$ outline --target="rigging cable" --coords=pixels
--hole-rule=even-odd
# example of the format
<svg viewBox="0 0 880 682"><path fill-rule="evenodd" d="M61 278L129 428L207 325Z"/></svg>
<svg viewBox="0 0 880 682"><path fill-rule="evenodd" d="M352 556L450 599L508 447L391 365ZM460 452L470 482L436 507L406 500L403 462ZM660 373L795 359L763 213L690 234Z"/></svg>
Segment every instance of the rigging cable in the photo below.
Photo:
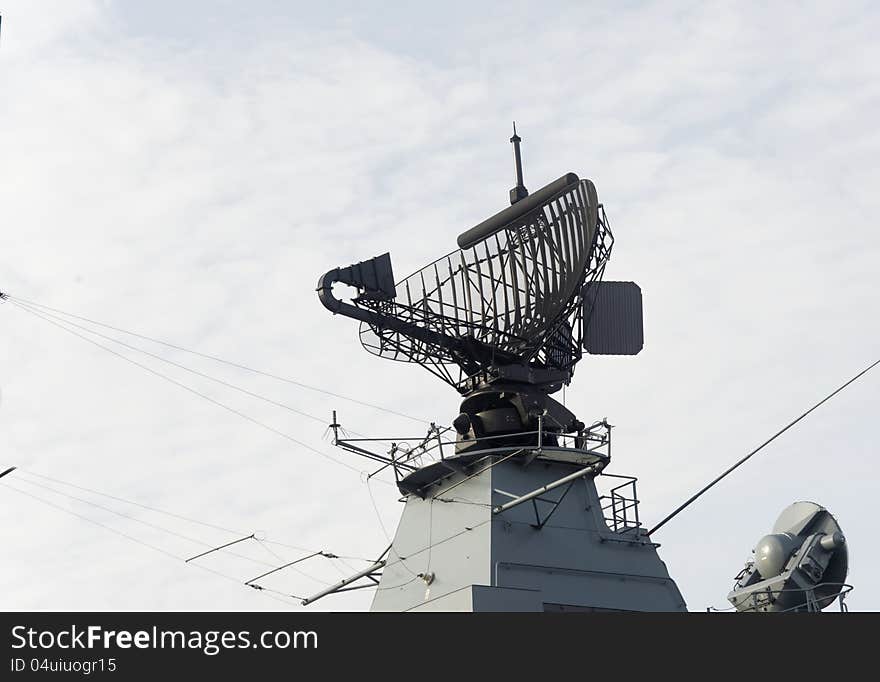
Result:
<svg viewBox="0 0 880 682"><path fill-rule="evenodd" d="M15 478L24 481L18 474L22 473L50 481L54 483L71 487L79 490L141 508L150 511L237 536L245 535L246 533L239 529L232 529L222 526L165 510L121 497L52 477L37 473L31 470L12 467L18 473ZM314 553L318 551L314 549L281 542L262 537L254 539L260 543L267 543L307 553ZM368 562L372 562L375 560L359 556L335 555L340 559ZM283 561L287 560L266 548L272 554Z"/></svg>
<svg viewBox="0 0 880 682"><path fill-rule="evenodd" d="M365 483L372 507L375 513L379 525L389 545L388 551L396 556L401 560L401 564L415 579L419 576L411 569L407 565L404 558L400 556L394 548L392 539L383 521L372 491L370 484L370 478L366 478Z"/></svg>
<svg viewBox="0 0 880 682"><path fill-rule="evenodd" d="M341 394L319 387L307 384L266 371L258 369L217 356L190 349L179 345L78 315L5 293L1 294L5 300L26 304L50 311L145 340L183 352L194 355L249 372L306 389L317 392L356 404L381 411L424 424L429 424L429 420L422 419L382 406Z"/></svg>
<svg viewBox="0 0 880 682"><path fill-rule="evenodd" d="M157 371L76 332L64 325L69 325L152 357L208 379L225 385L276 405L319 421L324 422L318 418L281 403L276 402L254 393L184 366L90 329L81 326L46 312L48 310L140 338L172 348L241 369L311 390L316 391L358 404L380 410L422 423L429 422L396 411L302 383L220 358L216 356L209 355L150 337L109 325L28 300L3 294L2 298L16 305L20 308L67 332L143 369L223 408L241 417L273 432L321 456L360 473L364 473L355 468L320 451L243 413ZM82 519L100 526L135 542L179 560L183 559L167 551L144 542L104 524L66 509L36 496L16 488L11 489ZM226 529L168 512L103 493L31 472L25 472L41 477L102 495L154 511L175 516L182 519L227 531ZM433 543L430 539L430 528L428 546L415 553L421 553L426 548L429 552L428 562L430 562L430 551L434 544L441 544L462 534L491 521L487 520L471 527L466 527L457 533ZM399 563L409 572L414 575L413 580L423 576L415 574L406 564L406 558L398 556L396 561L390 561L391 565ZM387 531L381 521L368 482L367 483L368 490L374 510L383 526L382 531L387 535ZM200 568L240 583L238 579L218 572L200 565ZM275 541L265 540L266 543L297 549L304 549ZM107 509L121 516L152 525L135 518ZM40 486L63 496L65 494L45 486ZM279 556L263 545L263 541L257 542L276 557ZM350 559L368 561L360 557L345 557ZM94 504L71 496L67 496L89 504ZM172 534L176 533L154 526ZM36 310L30 306L35 306L43 310ZM381 483L389 483L378 478ZM248 557L243 557L255 561Z"/></svg>
<svg viewBox="0 0 880 682"><path fill-rule="evenodd" d="M217 383L234 390L284 409L322 424L326 425L326 419L308 413L284 403L279 402L236 385L161 356L129 344L120 340L52 314L43 312L12 300L12 303L20 308L25 309L33 313L40 313L63 324L76 328L119 345L133 351L141 353L162 362L173 366L195 375Z"/></svg>
<svg viewBox="0 0 880 682"><path fill-rule="evenodd" d="M494 521L494 517L491 514L488 518L471 526L465 526L460 530L430 544L420 549L407 553L407 557L399 557L395 560L389 560L383 569L383 571L394 565L400 564L405 568L412 573L411 569L406 566L405 562L414 556L431 549L432 547L441 545L462 535ZM377 587L377 591L381 591L395 589L411 583L423 576L416 575L402 584Z"/></svg>
<svg viewBox="0 0 880 682"><path fill-rule="evenodd" d="M327 454L235 408L217 400L175 379L114 350L39 313L34 310L18 304L10 299L10 302L29 313L36 316L53 325L132 364L201 398L277 435L290 441L321 457L334 462L360 474L363 473L360 469Z"/></svg>
<svg viewBox="0 0 880 682"><path fill-rule="evenodd" d="M153 550L173 559L183 562L185 558L176 555L164 549L146 542L103 523L65 508L50 501L5 483L0 483L4 487L12 490L61 511L72 515L80 519L98 526L142 546ZM237 578L200 564L192 564L203 570L225 579L233 581L240 585L244 584ZM289 605L297 605L289 601L267 594L266 596Z"/></svg>
<svg viewBox="0 0 880 682"><path fill-rule="evenodd" d="M311 577L297 568L293 568L293 564L288 562L288 560L281 556L265 544L260 538L254 537L254 540L267 552L283 564L286 564L285 568L289 567L295 572ZM335 555L319 550L311 552L307 550L309 558L315 556L322 556L326 558L334 557L339 558ZM334 561L330 562L337 571L344 575L344 572ZM257 589L266 589L261 586ZM326 586L330 583L324 583ZM253 582L248 580L248 583ZM276 571L281 569L275 569ZM313 579L317 581L314 577Z"/></svg>
<svg viewBox="0 0 880 682"><path fill-rule="evenodd" d="M210 548L215 547L212 544L175 531L159 525L143 520L131 515L115 510L111 508L61 491L55 488L31 481L17 476L16 480L45 490L92 507L97 508L165 533ZM271 566L272 564L228 550L224 551L233 556L266 566Z"/></svg>
<svg viewBox="0 0 880 682"><path fill-rule="evenodd" d="M69 327L74 327L134 351L143 353L159 361L167 363L191 373L218 383L301 415L323 423L322 419L270 399L237 386L190 368L119 340L52 314L45 310L49 310L128 334L249 371L366 406L381 410L416 421L426 423L425 421L379 406L304 384L219 358L201 353L142 335L85 318L37 303L23 299L11 300L10 296L4 293L2 299L7 300L23 310L49 323L122 359L241 417L273 432L319 455L360 473L364 473L351 466L315 449L274 428L204 394L172 378L134 360L74 331ZM83 516L30 493L11 486L6 486L26 496L111 531L132 541L176 559L183 560L172 553L143 541L90 518ZM209 544L89 501L62 492L56 489L25 479L19 479L24 482L83 503L105 510L117 515L205 546ZM32 472L23 470L26 473L62 484L67 485L156 512L165 514L227 532L235 532L227 529L128 500ZM383 531L387 538L387 531L384 527L367 480L368 492ZM228 579L240 582L235 578L206 567L199 567ZM269 566L270 564L226 550L232 555ZM416 578L422 577L413 573L405 563L405 558L398 556L398 561ZM276 558L281 558L261 541L254 537L257 542ZM296 549L304 549L274 541L264 540L269 543ZM360 557L345 557L354 560L369 561ZM327 558L344 559L335 554ZM314 580L313 576L302 574ZM378 478L381 483L389 483ZM259 586L260 590L269 589Z"/></svg>
<svg viewBox="0 0 880 682"><path fill-rule="evenodd" d="M243 531L230 529L210 523L205 522L130 500L99 491L59 479L41 474L25 469L18 468L18 471L56 483L68 486L100 496L118 501L189 522L236 535L243 535ZM291 546L291 548L306 551L310 551L303 548L295 547Z"/></svg>
<svg viewBox="0 0 880 682"><path fill-rule="evenodd" d="M354 570L343 558L372 563L372 560L361 557L340 557L334 553L321 550L310 550L281 543L275 543L309 553L307 557L302 557L292 562L273 551L252 533L244 539L252 539L279 561L280 565L263 561L225 549L226 544L215 548L212 544L129 515L99 504L17 476L18 481L39 487L66 498L95 507L166 533L209 548L205 554L215 551L222 551L230 555L272 568L266 575L285 569L289 569L325 587L331 584L291 565L304 559L319 555L327 559L342 575L346 575L333 559L341 561ZM136 543L188 563L199 556L187 559L100 522L13 486L5 485L13 490L61 511L104 528ZM235 532L218 526L143 505L113 496L107 496L126 503L144 507L151 510L231 533ZM264 590L300 600L299 595L290 595L249 581L243 583L260 591ZM201 568L217 575L241 583L239 579L196 563ZM55 479L51 479L63 484L83 488ZM101 495L106 495L97 491L89 491ZM25 473L33 474L25 470L18 470ZM228 544L236 544L240 539Z"/></svg>
<svg viewBox="0 0 880 682"><path fill-rule="evenodd" d="M265 566L274 568L275 564L264 561L226 549L226 545L217 548L214 544L185 535L164 527L115 510L88 500L65 493L54 488L37 483L20 477L15 477L20 481L38 487L83 504L98 508L118 516L183 539L209 548L208 552L202 554L206 554L216 551L221 551L232 556ZM296 572L320 585L327 586L331 584L299 569L292 569ZM321 555L326 557L327 553L320 551L313 551L311 555ZM246 539L252 539L259 543L254 534L250 534ZM189 557L184 563L188 563L197 557ZM287 562L286 558L280 561Z"/></svg>
<svg viewBox="0 0 880 682"><path fill-rule="evenodd" d="M324 424L325 420L321 418L205 373L191 368L94 330L49 313L37 310L31 307L32 304L24 304L15 300L9 300L12 304L66 331L138 366L172 383L225 408L244 418L272 431L281 436L280 432L197 391L110 349L105 346L70 329L68 325L76 328L150 357L247 395ZM302 443L305 447L322 456L361 474L365 472ZM285 435L290 440L300 445L301 442ZM352 431L355 436L364 437L362 434ZM390 485L387 481L377 479L383 484Z"/></svg>
<svg viewBox="0 0 880 682"><path fill-rule="evenodd" d="M663 526L711 488L777 438L833 397L860 378L880 363L880 359L878 359L821 400L777 432L706 485L663 519L646 534L651 535Z"/></svg>

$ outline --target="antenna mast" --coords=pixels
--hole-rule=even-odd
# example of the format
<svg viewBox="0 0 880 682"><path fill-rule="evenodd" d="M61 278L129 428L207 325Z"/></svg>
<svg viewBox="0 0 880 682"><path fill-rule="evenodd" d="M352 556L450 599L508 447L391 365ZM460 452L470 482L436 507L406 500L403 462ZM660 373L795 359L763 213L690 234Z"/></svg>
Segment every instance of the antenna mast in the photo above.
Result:
<svg viewBox="0 0 880 682"><path fill-rule="evenodd" d="M521 139L516 132L515 121L513 123L513 135L510 139L514 149L514 155L516 179L516 186L510 190L510 201L511 205L528 196L528 191L524 185L523 178L522 164L520 146Z"/></svg>

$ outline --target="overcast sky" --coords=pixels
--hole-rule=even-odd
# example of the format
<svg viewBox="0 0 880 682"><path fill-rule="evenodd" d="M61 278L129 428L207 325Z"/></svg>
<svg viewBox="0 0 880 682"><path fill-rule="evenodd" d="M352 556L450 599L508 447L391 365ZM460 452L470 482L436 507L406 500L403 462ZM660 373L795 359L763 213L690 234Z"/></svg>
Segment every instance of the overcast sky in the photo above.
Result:
<svg viewBox="0 0 880 682"><path fill-rule="evenodd" d="M880 12L873 3L423 3L387 3L77 2L0 2L0 290L445 424L458 413L458 394L421 369L375 358L360 348L354 322L327 314L313 292L318 275L390 249L398 277L453 249L457 234L505 206L511 182L510 121L522 134L526 185L533 190L569 170L594 180L617 240L606 278L638 281L644 293L646 345L639 357L585 357L565 398L586 423L606 416L615 425L613 473L638 475L642 515L649 525L825 394L880 356L878 307L880 100ZM379 519L360 475L159 378L8 304L0 305L0 468L22 467L0 484L0 607L10 609L297 609L179 559L237 536L39 478L36 473L271 541L359 558L381 553L402 509L392 486L372 484ZM692 610L720 606L750 550L789 502L814 499L837 515L850 544L853 610L880 609L876 528L879 368L820 409L658 533L659 551ZM131 339L125 341L329 421L332 408L348 428L373 435L419 435L419 423ZM324 453L363 466L322 439L325 425L141 356L137 360ZM238 553L195 562L241 581L302 555L298 549L249 542ZM274 578L273 589L301 596L363 564L318 560ZM315 609L367 609L371 595L366 591L325 599Z"/></svg>

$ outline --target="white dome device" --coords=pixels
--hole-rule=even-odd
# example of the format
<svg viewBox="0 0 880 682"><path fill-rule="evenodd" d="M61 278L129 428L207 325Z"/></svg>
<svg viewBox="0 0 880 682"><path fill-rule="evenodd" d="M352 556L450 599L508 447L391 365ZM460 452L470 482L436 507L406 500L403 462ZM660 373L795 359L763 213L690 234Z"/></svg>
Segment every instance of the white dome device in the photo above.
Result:
<svg viewBox="0 0 880 682"><path fill-rule="evenodd" d="M785 509L778 518L771 533L760 539L754 550L754 556L737 576L734 588L727 598L739 612L818 612L838 600L844 611L843 598L852 589L845 582L848 569L848 556L846 540L837 521L824 507L812 502L796 502Z"/></svg>

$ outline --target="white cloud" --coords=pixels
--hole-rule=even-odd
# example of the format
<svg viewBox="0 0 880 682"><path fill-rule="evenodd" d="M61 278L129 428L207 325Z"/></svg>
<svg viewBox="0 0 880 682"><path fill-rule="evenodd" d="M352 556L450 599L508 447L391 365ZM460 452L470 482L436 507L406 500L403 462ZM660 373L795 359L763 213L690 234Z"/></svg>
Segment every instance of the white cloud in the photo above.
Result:
<svg viewBox="0 0 880 682"><path fill-rule="evenodd" d="M584 420L606 415L617 425L615 470L640 475L644 518L655 519L868 361L877 350L876 213L877 12L870 6L789 8L717 4L635 6L614 11L567 5L551 15L529 6L468 15L460 7L440 23L413 10L399 10L397 31L352 10L345 16L291 14L242 26L233 49L222 14L174 38L132 22L121 4L20 4L4 12L0 81L1 289L347 393L366 397L382 385L380 403L442 421L457 411L456 395L421 370L375 359L359 349L353 325L327 315L314 298L315 278L325 270L391 250L400 276L451 248L455 234L503 206L511 174L506 138L513 117L525 138L526 183L532 190L570 169L595 179L618 241L608 277L638 280L646 296L647 345L638 359L584 359L567 398ZM384 547L367 492L357 477L8 306L2 306L0 453L3 461L239 530L262 529L291 544L370 556ZM853 608L877 608L880 593L867 581L878 554L871 541L869 499L878 479L870 448L878 379L868 376L774 445L663 531L661 553L693 610L720 603L750 547L792 499L813 498L839 515L853 552ZM0 564L0 585L12 608L254 608L282 606L0 488L0 518L11 553ZM344 422L361 431L395 433L411 425L313 394L202 363L199 367L316 414L339 408ZM200 381L198 387L328 452L321 426ZM377 502L390 528L399 509L388 490L377 489ZM325 608L364 607L369 597L356 593ZM111 522L149 539L150 528L105 515ZM174 529L213 541L219 535L174 523ZM300 577L278 587L302 589Z"/></svg>

